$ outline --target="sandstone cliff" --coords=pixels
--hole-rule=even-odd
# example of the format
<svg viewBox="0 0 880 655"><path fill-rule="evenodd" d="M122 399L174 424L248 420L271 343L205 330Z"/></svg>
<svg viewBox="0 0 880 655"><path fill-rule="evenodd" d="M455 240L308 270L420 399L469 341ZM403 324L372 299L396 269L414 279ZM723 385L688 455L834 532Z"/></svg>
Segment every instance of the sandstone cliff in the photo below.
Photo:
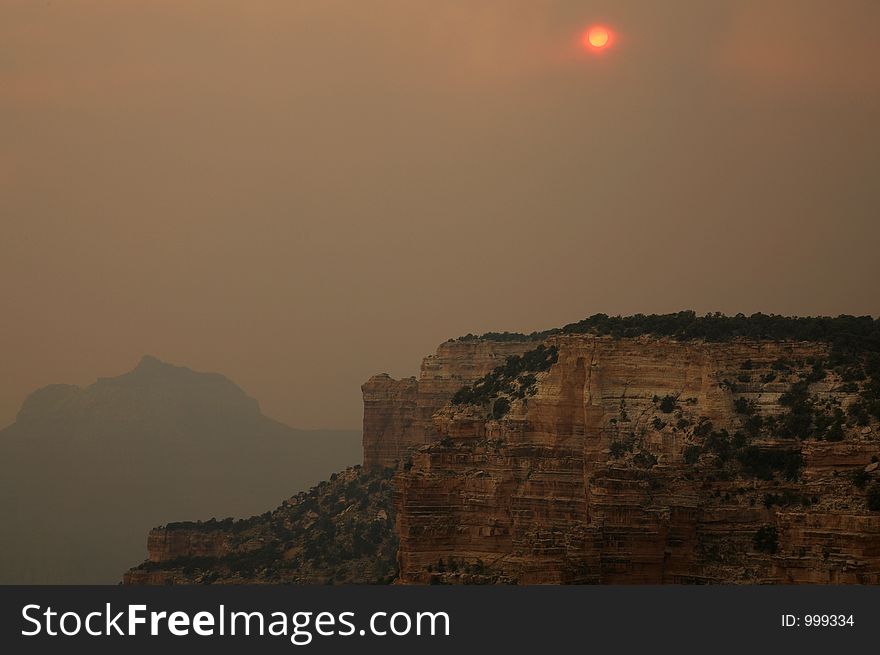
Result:
<svg viewBox="0 0 880 655"><path fill-rule="evenodd" d="M866 489L876 490L880 444L877 422L857 409L862 382L846 381L847 373L822 368L831 348L827 343L744 340L725 342L683 341L649 337L624 338L556 334L545 339L556 359L548 370L510 381L498 376L477 384L467 398L478 397L485 387L496 391L482 402L447 404L434 414L435 443L414 450L395 479L401 582L625 583L705 583L880 582L880 514L868 508ZM500 418L492 405L501 396Z"/></svg>
<svg viewBox="0 0 880 655"><path fill-rule="evenodd" d="M436 354L425 357L422 363L419 378L393 379L386 374L375 375L362 386L364 405L363 436L364 465L369 468L394 466L410 448L434 441L438 435L432 416L449 401L455 392L485 375L504 362L508 356L522 354L535 346L535 341L523 338L503 341L474 339L468 340L448 341L438 347Z"/></svg>

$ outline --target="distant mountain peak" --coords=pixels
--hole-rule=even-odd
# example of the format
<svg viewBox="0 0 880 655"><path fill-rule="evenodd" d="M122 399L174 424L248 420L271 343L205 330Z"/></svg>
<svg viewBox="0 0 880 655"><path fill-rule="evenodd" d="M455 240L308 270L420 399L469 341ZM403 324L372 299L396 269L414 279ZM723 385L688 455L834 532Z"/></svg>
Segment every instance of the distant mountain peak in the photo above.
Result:
<svg viewBox="0 0 880 655"><path fill-rule="evenodd" d="M151 388L168 388L182 385L188 389L199 388L218 390L223 389L229 394L245 396L244 392L233 382L221 374L217 373L196 371L184 366L180 366L164 361L153 355L147 354L142 356L137 365L129 371L115 377L99 377L94 386L118 388L128 387Z"/></svg>
<svg viewBox="0 0 880 655"><path fill-rule="evenodd" d="M163 366L173 366L164 362L154 355L148 354L144 354L135 369L155 368Z"/></svg>
<svg viewBox="0 0 880 655"><path fill-rule="evenodd" d="M81 388L70 385L51 385L37 390L28 396L18 414L16 423L21 424L51 420L69 426L84 420L90 423L110 421L155 422L163 417L172 423L199 415L207 419L218 416L243 420L263 420L258 403L233 382L221 374L194 371L186 367L173 365L149 354L143 356L133 370L114 377L99 377L94 384Z"/></svg>
<svg viewBox="0 0 880 655"><path fill-rule="evenodd" d="M141 358L136 367L127 373L115 378L100 378L107 380L115 380L129 376L133 376L147 374L153 375L160 374L174 374L181 373L195 375L220 375L211 373L197 373L186 367L175 365L164 361L153 355L145 354Z"/></svg>

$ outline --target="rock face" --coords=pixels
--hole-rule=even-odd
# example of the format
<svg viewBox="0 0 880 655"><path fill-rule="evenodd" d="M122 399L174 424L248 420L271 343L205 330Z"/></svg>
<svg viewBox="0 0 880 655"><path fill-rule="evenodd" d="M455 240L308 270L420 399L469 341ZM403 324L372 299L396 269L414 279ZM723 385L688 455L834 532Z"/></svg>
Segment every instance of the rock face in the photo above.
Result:
<svg viewBox="0 0 880 655"><path fill-rule="evenodd" d="M165 562L184 557L198 557L219 558L228 555L232 550L228 533L222 530L206 530L193 527L187 528L173 528L164 527L151 530L147 539L148 560L153 563Z"/></svg>
<svg viewBox="0 0 880 655"><path fill-rule="evenodd" d="M362 387L364 407L363 434L363 451L364 465L371 469L394 465L400 456L410 447L426 443L427 423L416 419L419 396L419 382L413 377L397 380L384 373L371 377Z"/></svg>
<svg viewBox="0 0 880 655"><path fill-rule="evenodd" d="M558 358L548 371L536 373L532 390L511 396L508 411L496 419L490 406L446 403L456 388L478 378L506 355L522 353L536 343L444 345L423 363L421 379L397 382L380 375L365 384L364 458L378 466L403 458L402 448L432 442L412 450L394 478L401 582L634 583L880 583L880 513L868 509L867 490L877 489L878 467L867 467L880 453L877 424L873 418L852 419L859 386L813 364L827 359L830 347L824 343L739 340L717 343L644 337L616 339L583 335L548 336L546 346L557 348ZM795 437L793 431L810 429L812 438Z"/></svg>
<svg viewBox="0 0 880 655"><path fill-rule="evenodd" d="M535 341L524 339L498 341L473 339L446 342L438 347L436 354L423 359L419 378L396 380L385 374L373 376L362 387L364 403L363 437L364 465L368 468L395 466L403 455L413 447L432 442L439 437L433 422L433 414L446 404L460 388L480 378L505 361L508 356L521 354L535 346Z"/></svg>

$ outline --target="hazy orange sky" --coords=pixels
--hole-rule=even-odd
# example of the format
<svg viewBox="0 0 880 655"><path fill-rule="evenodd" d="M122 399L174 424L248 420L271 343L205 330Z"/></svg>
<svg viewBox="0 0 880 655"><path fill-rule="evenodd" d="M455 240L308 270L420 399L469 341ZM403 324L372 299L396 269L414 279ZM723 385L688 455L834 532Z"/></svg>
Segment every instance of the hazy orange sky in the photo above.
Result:
<svg viewBox="0 0 880 655"><path fill-rule="evenodd" d="M296 427L360 427L360 385L371 373L416 374L420 358L448 337L490 330L530 331L565 324L596 312L759 311L792 314L880 314L880 183L880 38L880 4L874 0L663 1L511 0L347 0L185 0L0 0L0 425L10 423L26 393L54 381L83 384L130 369L144 352L201 370L222 371L260 401L265 412ZM580 46L583 30L597 21L614 29L614 45L598 57Z"/></svg>

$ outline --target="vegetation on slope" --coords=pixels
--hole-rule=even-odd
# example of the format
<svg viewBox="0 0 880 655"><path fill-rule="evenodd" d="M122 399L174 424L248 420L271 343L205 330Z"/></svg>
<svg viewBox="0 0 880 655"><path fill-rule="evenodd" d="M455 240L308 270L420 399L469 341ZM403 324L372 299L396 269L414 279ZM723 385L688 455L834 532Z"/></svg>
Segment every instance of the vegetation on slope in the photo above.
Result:
<svg viewBox="0 0 880 655"><path fill-rule="evenodd" d="M699 316L692 310L668 314L638 314L626 317L597 314L566 326L529 334L492 332L477 336L470 334L458 339L463 340L481 339L499 341L509 341L529 339L540 340L559 334L592 334L619 338L645 335L664 336L682 340L703 339L710 341L727 341L738 338L828 342L836 345L842 353L850 350L880 352L880 321L868 316L859 317L844 315L833 317L792 317L770 314L756 313L749 316L742 314L727 316L717 312Z"/></svg>
<svg viewBox="0 0 880 655"><path fill-rule="evenodd" d="M453 405L491 405L492 416L496 419L503 417L509 409L511 400L515 398L522 399L535 393L537 379L535 374L549 370L558 359L558 347L541 345L536 348L521 355L514 355L507 358L505 363L471 385L463 387L455 393L451 401Z"/></svg>
<svg viewBox="0 0 880 655"><path fill-rule="evenodd" d="M852 380L848 368L830 370L825 368L826 361L807 358L803 360L747 361L742 363L736 382L724 378L719 384L731 393L736 418L723 425L716 425L708 418L694 413L696 399L669 395L653 398L654 411L633 422L622 398L619 414L608 421L613 436L608 450L612 460L649 470L657 461L656 454L649 449L664 439L650 432L672 434L683 443L683 462L691 468L688 475L703 475L714 481L728 481L740 478L781 485L799 483L804 464L802 450L804 441L839 442L871 433L870 417L864 409L866 379ZM818 500L812 495L790 493L782 486L782 494L769 491L764 500L765 507L814 504ZM766 402L760 408L755 399L767 395L780 397L771 412ZM871 477L860 470L853 483L863 488ZM852 495L864 496L869 507L874 506L869 493ZM879 493L876 506L880 508Z"/></svg>
<svg viewBox="0 0 880 655"><path fill-rule="evenodd" d="M224 531L232 547L232 553L224 557L183 557L159 563L146 561L134 571L163 571L171 581L179 583L354 583L383 584L391 582L397 575L396 557L398 540L394 532L394 512L391 500L391 477L394 470L369 471L357 466L339 473L290 499L272 512L238 521L232 519L171 523L164 527L169 530Z"/></svg>

